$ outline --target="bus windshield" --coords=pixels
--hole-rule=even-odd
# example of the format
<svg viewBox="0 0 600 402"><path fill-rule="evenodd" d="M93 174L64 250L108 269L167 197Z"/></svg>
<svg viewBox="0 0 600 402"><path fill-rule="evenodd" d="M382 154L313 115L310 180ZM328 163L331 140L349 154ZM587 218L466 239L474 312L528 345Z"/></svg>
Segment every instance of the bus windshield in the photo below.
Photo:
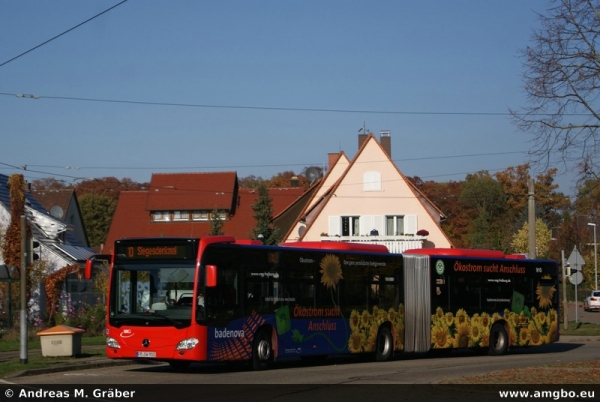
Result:
<svg viewBox="0 0 600 402"><path fill-rule="evenodd" d="M195 273L194 263L191 261L182 263L171 263L157 262L115 265L112 277L112 289L109 309L110 313L109 320L111 325L118 327L125 325L143 325L148 327L157 326L173 326L177 328L188 327L191 323Z"/></svg>

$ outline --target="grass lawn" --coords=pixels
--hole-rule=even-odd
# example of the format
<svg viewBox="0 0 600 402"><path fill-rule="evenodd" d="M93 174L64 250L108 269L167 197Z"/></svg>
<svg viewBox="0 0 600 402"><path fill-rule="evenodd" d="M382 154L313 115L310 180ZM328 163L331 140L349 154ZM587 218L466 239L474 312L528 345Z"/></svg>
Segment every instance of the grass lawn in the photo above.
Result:
<svg viewBox="0 0 600 402"><path fill-rule="evenodd" d="M559 331L561 335L568 335L591 336L600 336L600 325L589 323L585 323L572 321L568 321L568 330L565 330L562 321L560 324Z"/></svg>
<svg viewBox="0 0 600 402"><path fill-rule="evenodd" d="M77 364L77 360L85 357L100 356L104 356L106 351L103 348L88 350L77 356L44 357L39 353L27 353L27 364L20 363L20 357L17 353L16 357L5 360L0 360L0 378L3 378L9 374L24 370L54 367L62 365L70 365ZM0 352L20 352L20 339L18 339L18 334L12 333L0 339ZM85 337L82 338L82 346L86 346L105 345L105 336ZM39 336L32 340L28 340L27 347L28 351L37 350L41 349Z"/></svg>
<svg viewBox="0 0 600 402"><path fill-rule="evenodd" d="M9 374L15 373L23 370L27 370L44 368L57 367L63 365L70 365L77 364L77 360L85 357L100 356L104 356L106 352L103 349L87 351L78 356L74 357L65 356L59 357L44 357L38 354L34 355L28 355L27 360L27 364L20 363L20 358L16 358L0 362L0 378L3 378Z"/></svg>

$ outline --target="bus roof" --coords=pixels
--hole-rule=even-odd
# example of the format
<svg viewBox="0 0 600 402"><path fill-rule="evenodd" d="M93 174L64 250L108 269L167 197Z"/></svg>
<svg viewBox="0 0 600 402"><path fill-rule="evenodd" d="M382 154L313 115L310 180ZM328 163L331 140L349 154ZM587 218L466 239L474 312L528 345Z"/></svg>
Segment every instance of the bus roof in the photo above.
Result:
<svg viewBox="0 0 600 402"><path fill-rule="evenodd" d="M471 257L498 258L525 258L524 256L518 255L505 255L502 251L496 250L475 249L455 248L423 248L421 249L404 250L403 254L436 255L442 256Z"/></svg>
<svg viewBox="0 0 600 402"><path fill-rule="evenodd" d="M292 247L310 249L327 249L332 250L357 251L383 253L389 253L388 247L381 245L362 243L335 242L309 241L304 242L297 242L281 243L280 246L287 247Z"/></svg>

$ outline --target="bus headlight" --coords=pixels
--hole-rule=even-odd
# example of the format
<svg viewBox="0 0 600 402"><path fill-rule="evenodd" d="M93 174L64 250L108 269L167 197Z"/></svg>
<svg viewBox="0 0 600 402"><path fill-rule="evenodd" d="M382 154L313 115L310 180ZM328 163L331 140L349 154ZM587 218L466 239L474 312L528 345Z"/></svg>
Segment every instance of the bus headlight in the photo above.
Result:
<svg viewBox="0 0 600 402"><path fill-rule="evenodd" d="M189 338L183 340L179 342L176 348L176 350L188 350L194 348L199 342L199 340L195 338Z"/></svg>
<svg viewBox="0 0 600 402"><path fill-rule="evenodd" d="M120 348L120 347L119 343L115 339L111 337L107 337L106 340L106 345L111 348L116 348L116 349Z"/></svg>

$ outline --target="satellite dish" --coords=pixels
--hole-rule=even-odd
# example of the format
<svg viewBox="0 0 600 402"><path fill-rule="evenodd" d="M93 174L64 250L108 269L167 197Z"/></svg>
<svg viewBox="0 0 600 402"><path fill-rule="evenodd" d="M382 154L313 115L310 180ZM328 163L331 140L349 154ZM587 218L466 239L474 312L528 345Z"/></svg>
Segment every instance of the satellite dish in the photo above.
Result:
<svg viewBox="0 0 600 402"><path fill-rule="evenodd" d="M306 170L306 174L307 180L310 182L311 186L314 182L316 180L320 177L320 173L317 167L311 167Z"/></svg>
<svg viewBox="0 0 600 402"><path fill-rule="evenodd" d="M55 205L50 210L50 215L58 219L62 219L64 213L63 209L59 206Z"/></svg>

